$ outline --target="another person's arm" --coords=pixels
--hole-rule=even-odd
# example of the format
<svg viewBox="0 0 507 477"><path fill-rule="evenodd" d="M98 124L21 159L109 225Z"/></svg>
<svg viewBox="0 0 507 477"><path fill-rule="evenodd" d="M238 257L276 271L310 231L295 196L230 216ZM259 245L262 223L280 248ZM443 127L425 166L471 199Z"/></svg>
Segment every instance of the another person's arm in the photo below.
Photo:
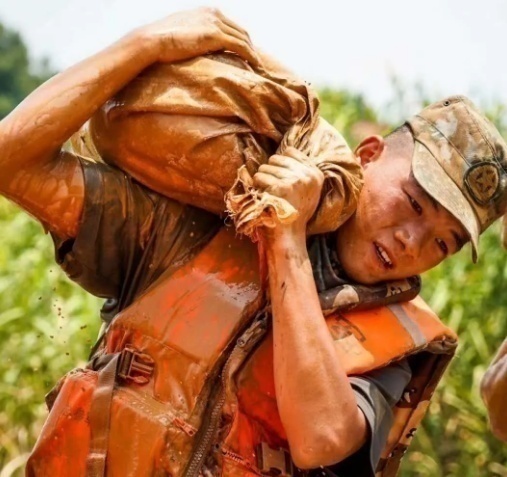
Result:
<svg viewBox="0 0 507 477"><path fill-rule="evenodd" d="M507 442L507 413L505 410L505 403L507 399L507 338L501 346L496 356L487 371L481 383L481 395L485 403L488 413L493 434L498 438Z"/></svg>
<svg viewBox="0 0 507 477"><path fill-rule="evenodd" d="M312 468L334 464L341 461L361 448L368 436L368 426L364 415L359 408L350 382L338 359L331 336L325 322L320 306L306 247L306 225L317 206L323 181L323 174L314 166L307 165L304 156L296 150L290 150L291 157L272 156L269 165L261 166L255 177L256 185L290 201L299 211L299 219L289 226L280 226L266 232L264 236L268 259L274 335L274 364L277 401L282 421L287 434L292 456L296 465L302 468Z"/></svg>
<svg viewBox="0 0 507 477"><path fill-rule="evenodd" d="M222 49L234 51L250 62L258 62L247 34L216 10L200 9L194 11L175 14L163 20L136 30L109 47L49 80L29 96L9 115L0 124L0 193L20 205L54 232L63 237L75 237L83 207L84 189L83 173L79 161L71 154L62 151L62 145L105 101L116 93L144 69L157 61L172 62Z"/></svg>

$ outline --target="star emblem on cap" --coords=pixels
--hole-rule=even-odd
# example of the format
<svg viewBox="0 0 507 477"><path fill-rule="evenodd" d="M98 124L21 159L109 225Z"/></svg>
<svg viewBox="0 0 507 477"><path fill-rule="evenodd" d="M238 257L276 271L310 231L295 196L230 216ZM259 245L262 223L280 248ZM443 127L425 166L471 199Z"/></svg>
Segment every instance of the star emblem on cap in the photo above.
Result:
<svg viewBox="0 0 507 477"><path fill-rule="evenodd" d="M498 189L500 182L500 175L498 167L495 162L489 161L485 161L473 165L465 172L465 183L472 198L478 205L486 205L495 195Z"/></svg>

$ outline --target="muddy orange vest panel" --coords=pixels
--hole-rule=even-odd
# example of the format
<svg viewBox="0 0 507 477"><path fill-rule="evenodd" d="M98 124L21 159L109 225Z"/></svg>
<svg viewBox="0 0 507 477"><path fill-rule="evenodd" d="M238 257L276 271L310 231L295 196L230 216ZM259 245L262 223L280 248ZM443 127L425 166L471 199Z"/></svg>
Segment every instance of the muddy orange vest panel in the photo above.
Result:
<svg viewBox="0 0 507 477"><path fill-rule="evenodd" d="M133 477L198 475L200 467L213 444L213 457L220 467L219 474L226 476L251 476L272 470L290 475L290 465L282 470L279 456L288 447L275 402L270 335L266 336L233 375L225 372L233 357L242 356L236 341L263 304L263 288L260 277L257 250L249 241L237 239L233 230L223 228L201 253L171 276L163 278L133 304L118 315L109 329L103 355L117 357L116 380L106 432L88 424L97 422L93 409L99 399L107 366L100 372L88 369L71 371L60 383L58 395L28 463L27 476L93 476L98 474L90 469L91 451L99 436L106 439L107 465L104 475L111 477ZM332 315L326 320L336 343L337 355L350 374L362 373L423 350L421 364L414 374L413 383L418 383L418 389L408 389L405 398L395 409L395 421L378 475L387 476L395 475L397 467L415 427L422 417L424 408L454 349L455 337L418 298L410 303L361 312ZM206 430L220 428L220 440ZM241 339L248 341L250 330Z"/></svg>
<svg viewBox="0 0 507 477"><path fill-rule="evenodd" d="M456 336L442 324L420 297L410 302L361 312L336 313L326 318L326 322L333 337L338 357L348 375L358 375L382 367L408 356L411 361L413 376L394 412L394 422L378 468L378 476L395 476L401 460L425 412L435 388L454 353L457 343ZM273 449L288 449L285 432L277 409L273 370L273 356L272 337L271 332L262 342L242 368L236 379L236 416L230 432L222 444L223 466L230 471L225 475L252 475L239 470L262 466L266 469L271 467L270 462L283 461L280 451L273 455ZM265 463L257 454L264 444L268 446L268 457Z"/></svg>

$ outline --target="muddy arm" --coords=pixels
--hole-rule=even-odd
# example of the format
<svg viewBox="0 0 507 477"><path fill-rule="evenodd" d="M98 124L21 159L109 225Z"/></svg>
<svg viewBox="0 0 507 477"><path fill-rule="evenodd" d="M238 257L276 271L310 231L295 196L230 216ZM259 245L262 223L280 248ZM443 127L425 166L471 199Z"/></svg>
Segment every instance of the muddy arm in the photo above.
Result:
<svg viewBox="0 0 507 477"><path fill-rule="evenodd" d="M147 67L157 62L174 62L201 55L213 51L225 49L236 52L248 61L255 63L257 59L246 33L223 16L219 11L212 9L198 9L193 11L174 14L160 21L136 30L106 49L56 76L36 90L6 118L0 124L0 193L19 204L53 231L63 237L72 237L76 234L83 205L84 185L83 175L77 157L61 151L62 144L109 99Z"/></svg>

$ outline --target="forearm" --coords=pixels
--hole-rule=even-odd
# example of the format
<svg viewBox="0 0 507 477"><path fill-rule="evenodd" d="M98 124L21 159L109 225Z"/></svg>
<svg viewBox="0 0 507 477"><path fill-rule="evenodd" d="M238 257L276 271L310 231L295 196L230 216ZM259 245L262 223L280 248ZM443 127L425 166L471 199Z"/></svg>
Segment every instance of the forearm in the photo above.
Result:
<svg viewBox="0 0 507 477"><path fill-rule="evenodd" d="M305 242L305 231L297 234L281 234L275 239L269 240L267 246L271 296L273 313L275 381L278 407L289 441L294 459L299 466L311 467L335 463L357 450L366 438L366 425L364 417L358 407L346 373L338 361L332 338L326 325L320 306Z"/></svg>
<svg viewBox="0 0 507 477"><path fill-rule="evenodd" d="M0 124L0 144L2 152L0 159L1 177L8 176L9 168L18 169L35 161L50 160L60 149L62 144L109 98L117 92L145 68L155 61L157 52L149 48L146 41L142 40L140 36L130 34L108 48L57 75L40 87L30 95L7 117Z"/></svg>

